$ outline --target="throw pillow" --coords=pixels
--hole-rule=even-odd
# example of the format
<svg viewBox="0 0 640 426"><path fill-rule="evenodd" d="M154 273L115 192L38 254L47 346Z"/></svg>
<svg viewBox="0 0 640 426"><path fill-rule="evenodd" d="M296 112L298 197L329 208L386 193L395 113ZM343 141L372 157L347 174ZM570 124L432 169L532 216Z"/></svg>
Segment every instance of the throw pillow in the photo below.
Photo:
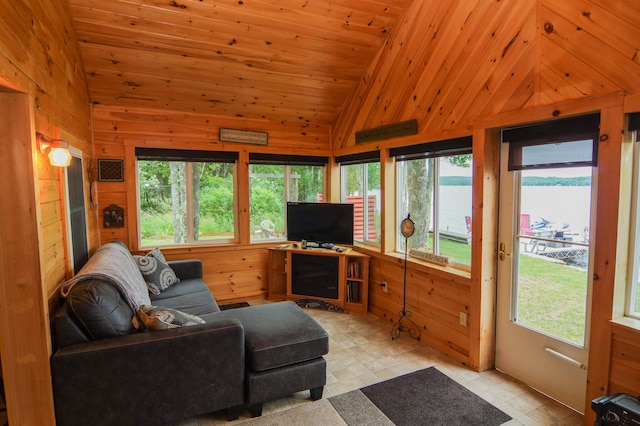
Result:
<svg viewBox="0 0 640 426"><path fill-rule="evenodd" d="M168 264L159 248L155 248L145 256L133 256L144 278L148 288L152 294L157 295L179 281L174 271Z"/></svg>
<svg viewBox="0 0 640 426"><path fill-rule="evenodd" d="M162 330L194 325L205 324L205 321L201 318L195 315L189 314L178 310L150 305L142 305L138 313L141 320L147 329L154 330Z"/></svg>

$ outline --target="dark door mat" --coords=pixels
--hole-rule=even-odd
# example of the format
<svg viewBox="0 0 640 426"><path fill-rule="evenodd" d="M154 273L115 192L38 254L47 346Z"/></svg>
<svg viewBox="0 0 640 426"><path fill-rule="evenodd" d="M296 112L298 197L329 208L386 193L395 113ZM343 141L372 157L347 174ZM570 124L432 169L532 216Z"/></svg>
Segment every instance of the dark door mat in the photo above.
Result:
<svg viewBox="0 0 640 426"><path fill-rule="evenodd" d="M423 424L428 425L464 426L469 425L497 426L509 421L511 417L463 386L436 369L432 367L366 387L359 390L367 397L396 425L403 426Z"/></svg>
<svg viewBox="0 0 640 426"><path fill-rule="evenodd" d="M221 311L232 309L241 308L250 306L250 304L246 302L239 302L237 303L233 303L229 304L221 305L219 307Z"/></svg>

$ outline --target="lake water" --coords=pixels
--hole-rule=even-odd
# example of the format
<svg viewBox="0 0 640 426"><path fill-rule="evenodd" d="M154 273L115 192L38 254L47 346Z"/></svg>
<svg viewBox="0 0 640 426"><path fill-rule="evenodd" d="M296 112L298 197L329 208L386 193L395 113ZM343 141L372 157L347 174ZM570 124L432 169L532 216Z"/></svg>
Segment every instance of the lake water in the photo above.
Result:
<svg viewBox="0 0 640 426"><path fill-rule="evenodd" d="M521 208L521 213L530 215L532 224L543 218L554 223L559 227L567 223L572 232L582 233L584 229L589 227L590 207L590 187L582 186L523 186L521 190L522 203ZM441 199L440 228L454 233L467 234L465 216L471 216L471 206L472 186L442 186L440 194Z"/></svg>

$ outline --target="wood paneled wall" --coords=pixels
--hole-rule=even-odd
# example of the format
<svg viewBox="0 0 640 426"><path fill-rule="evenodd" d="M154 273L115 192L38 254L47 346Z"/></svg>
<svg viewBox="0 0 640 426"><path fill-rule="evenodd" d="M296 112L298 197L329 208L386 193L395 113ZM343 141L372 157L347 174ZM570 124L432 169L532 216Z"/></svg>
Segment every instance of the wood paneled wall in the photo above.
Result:
<svg viewBox="0 0 640 426"><path fill-rule="evenodd" d="M93 154L90 108L83 68L66 1L14 0L0 2L0 92L12 91L26 97L27 113L11 111L15 126L24 126L27 130L12 139L3 133L3 143L28 146L31 161L22 161L20 168L3 180L3 191L11 190L20 195L31 194L38 212L22 210L19 196L5 204L5 214L13 215L4 222L21 231L22 237L8 241L9 233L3 233L3 250L22 254L25 261L6 264L2 276L3 298L0 349L9 420L11 424L54 424L49 362L51 348L48 323L49 312L57 306L57 287L70 273L66 244L64 184L62 171L50 166L46 157L37 151L35 132L40 132L51 138L58 136L82 151L87 175ZM92 251L98 246L98 235L94 212L88 210L89 245ZM39 263L27 265L32 246L38 251ZM37 216L41 223L32 223L31 218Z"/></svg>
<svg viewBox="0 0 640 426"><path fill-rule="evenodd" d="M0 48L14 68L8 67L1 73L21 91L28 93L33 100L35 125L34 132L43 133L48 139L59 138L69 142L70 146L82 152L86 182L93 162L93 147L90 111L87 87L76 40L71 25L68 6L63 0L42 4L36 1L16 1L2 5L2 22L6 35L0 42ZM57 286L69 276L70 264L66 247L66 225L64 219L66 214L64 176L63 170L50 165L46 156L38 151L37 172L39 187L39 201L42 214L42 237L41 248L45 262L44 285L50 300L50 309L55 309L57 301ZM95 211L88 210L87 223L90 252L94 251L98 245ZM86 205L90 206L88 186L85 190Z"/></svg>
<svg viewBox="0 0 640 426"><path fill-rule="evenodd" d="M621 91L631 94L639 94L637 41L639 37L640 8L635 0L622 0L613 5L607 0L532 1L516 0L507 2L476 0L460 2L444 2L437 0L412 2L401 21L403 25L389 39L362 79L355 94L345 108L333 130L333 147L338 149L355 145L355 131L416 118L418 122L419 132L431 140L452 131L469 131L477 118L529 107Z"/></svg>
<svg viewBox="0 0 640 426"><path fill-rule="evenodd" d="M614 5L605 0L531 1L489 2L482 1L447 2L428 0L412 3L403 17L400 30L391 36L362 79L354 96L347 104L332 131L334 152L338 154L436 140L459 135L474 134L474 153L484 154L482 170L474 171L474 185L484 178L496 179L491 146L476 150L477 136L488 137L501 128L566 115L606 109L604 121L609 145L621 143L619 135L623 118L622 97L636 99L639 92L640 65L637 42L640 38L640 7L635 0L622 0ZM472 332L466 347L456 348L453 342L443 345L446 353L478 369L488 365L491 358L486 342L491 341L491 311L495 274L490 265L494 263L495 249L485 238L497 233L493 212L496 208L495 183L480 191L474 190L474 229L482 229L485 237L473 240L473 271L468 298ZM609 347L613 346L613 359L620 359L619 340L629 339L636 344L640 339L640 330L630 328L612 338L608 321L612 317L613 288L616 284L611 264L617 260L615 251L618 227L615 222L600 216L598 226L603 235L598 249L603 255L596 268L603 268L598 284L600 297L595 303L592 319L593 344L607 343L597 348L591 348L588 399L617 388L614 371L621 371L616 360L611 366L612 375L609 379ZM355 144L355 131L413 119L418 121L419 135L360 145ZM392 319L397 315L398 305L394 295L385 295L373 285L369 308L378 315ZM418 279L410 281L421 295L409 297L414 316L428 326L429 306L422 312L419 300L432 298ZM599 202L617 205L620 182L618 174L611 179L603 178L598 193L606 195ZM372 261L372 284L388 274L391 261ZM447 293L456 291L461 283L458 275L439 278ZM615 157L606 158L605 168L615 170L620 149L610 146L605 150ZM636 362L627 363L625 373L636 377L640 369ZM444 341L450 330L443 329L440 339L427 333L428 342ZM443 318L452 318L457 306L448 306ZM422 268L409 264L409 276L416 276ZM585 424L593 424L587 399ZM638 382L630 390L640 393ZM614 213L598 209L609 217ZM626 112L638 110L628 106Z"/></svg>
<svg viewBox="0 0 640 426"><path fill-rule="evenodd" d="M215 297L220 302L266 298L267 284L267 247L274 245L250 244L250 227L248 223L249 202L248 173L247 161L249 152L264 152L284 154L321 155L330 156L330 128L326 126L293 125L270 122L266 120L253 120L192 113L170 112L157 110L111 107L96 105L93 109L94 137L97 158L125 159L125 181L120 183L97 182L100 210L111 204L116 204L125 208L125 228L105 228L99 223L102 244L116 238L125 241L133 250L137 249L137 214L135 200L135 163L131 147L154 147L234 151L241 152L236 184L238 204L239 244L188 248L168 248L162 249L169 259L197 258L202 259L204 278ZM219 127L264 131L269 133L268 146L261 146L218 142Z"/></svg>
<svg viewBox="0 0 640 426"><path fill-rule="evenodd" d="M407 289L406 300L407 310L412 312L410 319L416 323L420 329L422 341L466 365L469 360L469 348L470 328L459 325L459 313L464 312L469 318L471 298L471 282L469 276L454 275L432 267L417 264L413 261L407 272ZM400 256L381 255L367 250L362 250L371 256L370 269L369 311L389 321L389 332L403 307L404 267L404 258ZM387 293L383 292L382 287L378 283L387 282Z"/></svg>
<svg viewBox="0 0 640 426"><path fill-rule="evenodd" d="M638 337L638 330L631 325L617 324L612 325L611 350L611 356L609 376L609 391L611 394L621 392L637 395L640 393L639 387L640 379L640 340Z"/></svg>

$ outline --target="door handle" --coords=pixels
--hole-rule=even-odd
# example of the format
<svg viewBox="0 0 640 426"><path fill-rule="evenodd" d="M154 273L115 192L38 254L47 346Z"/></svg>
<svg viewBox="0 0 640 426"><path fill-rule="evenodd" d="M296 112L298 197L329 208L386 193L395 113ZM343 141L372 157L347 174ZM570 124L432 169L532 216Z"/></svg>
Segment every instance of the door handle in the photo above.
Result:
<svg viewBox="0 0 640 426"><path fill-rule="evenodd" d="M499 260L503 261L505 258L506 257L511 255L512 254L508 253L505 251L506 247L504 243L502 241L499 246L498 257L499 255Z"/></svg>

